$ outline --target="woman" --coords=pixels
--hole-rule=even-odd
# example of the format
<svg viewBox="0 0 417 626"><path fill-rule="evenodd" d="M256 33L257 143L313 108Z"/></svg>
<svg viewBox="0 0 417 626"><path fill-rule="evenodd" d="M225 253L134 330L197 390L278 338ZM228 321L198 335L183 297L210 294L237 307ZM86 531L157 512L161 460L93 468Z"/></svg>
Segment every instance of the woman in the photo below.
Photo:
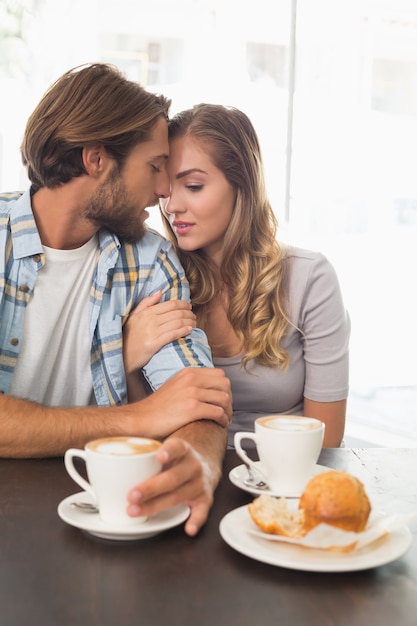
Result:
<svg viewBox="0 0 417 626"><path fill-rule="evenodd" d="M212 351L215 366L222 368L231 380L234 412L229 437L229 446L233 446L233 434L239 430L252 430L255 418L269 414L303 414L321 419L326 424L325 447L338 447L343 440L348 390L348 344L350 328L335 270L322 254L282 245L277 239L277 223L266 193L262 159L258 138L248 117L239 110L218 105L201 104L176 115L169 123L170 152L167 167L171 185L170 197L161 202L167 234L176 249L189 281L196 324L206 332ZM187 317L177 310L171 313L170 332L175 321L178 336L186 333ZM156 320L159 305L147 307L146 314ZM155 304L157 298L144 304Z"/></svg>

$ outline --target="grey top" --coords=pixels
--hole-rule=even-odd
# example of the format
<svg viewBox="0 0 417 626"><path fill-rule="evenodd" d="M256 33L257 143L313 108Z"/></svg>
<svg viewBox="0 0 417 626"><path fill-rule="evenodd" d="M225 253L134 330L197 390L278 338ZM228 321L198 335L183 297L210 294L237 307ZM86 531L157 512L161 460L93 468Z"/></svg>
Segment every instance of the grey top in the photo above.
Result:
<svg viewBox="0 0 417 626"><path fill-rule="evenodd" d="M323 254L315 252L289 247L284 261L285 265L288 299L288 311L291 321L298 328L290 327L283 343L290 356L289 369L285 372L277 368L262 367L250 361L248 374L241 364L241 355L228 358L213 358L215 366L223 369L231 381L233 397L233 418L229 433L229 447L233 447L233 437L236 430L253 431L254 420L260 416L272 414L303 414L303 397L320 402L331 402L345 399L348 395L349 373L349 360L348 349L350 330L350 320L344 305L337 276L333 267Z"/></svg>

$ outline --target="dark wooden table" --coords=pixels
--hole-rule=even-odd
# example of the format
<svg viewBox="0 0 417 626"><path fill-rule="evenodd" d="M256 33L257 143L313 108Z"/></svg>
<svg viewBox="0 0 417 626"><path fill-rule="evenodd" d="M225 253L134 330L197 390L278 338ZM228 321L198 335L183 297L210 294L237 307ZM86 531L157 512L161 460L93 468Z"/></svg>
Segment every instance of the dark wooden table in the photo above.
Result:
<svg viewBox="0 0 417 626"><path fill-rule="evenodd" d="M57 516L56 507L62 499L78 490L66 473L61 459L33 460L0 460L0 626L132 626L293 626L370 626L417 626L417 535L408 552L398 560L378 568L350 573L322 573L297 571L264 564L236 552L223 541L219 534L219 522L226 513L249 502L252 497L229 483L228 472L239 462L234 452L227 452L224 476L207 524L197 538L186 537L181 526L147 540L131 542L115 542L98 539L66 524ZM417 449L384 449L324 450L319 463L351 472L363 480L374 505L388 510L417 511Z"/></svg>

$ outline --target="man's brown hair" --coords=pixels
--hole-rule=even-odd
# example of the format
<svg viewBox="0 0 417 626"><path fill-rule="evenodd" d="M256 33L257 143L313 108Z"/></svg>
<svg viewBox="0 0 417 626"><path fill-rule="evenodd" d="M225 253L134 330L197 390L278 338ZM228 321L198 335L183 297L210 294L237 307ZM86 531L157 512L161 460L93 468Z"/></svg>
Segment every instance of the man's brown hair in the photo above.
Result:
<svg viewBox="0 0 417 626"><path fill-rule="evenodd" d="M78 67L68 71L49 88L28 120L21 148L22 158L34 191L42 187L54 188L85 173L82 158L82 147L88 144L102 144L121 168L134 145L147 140L159 117L167 118L171 101L161 95L150 93L137 83L126 79L116 67L98 63Z"/></svg>

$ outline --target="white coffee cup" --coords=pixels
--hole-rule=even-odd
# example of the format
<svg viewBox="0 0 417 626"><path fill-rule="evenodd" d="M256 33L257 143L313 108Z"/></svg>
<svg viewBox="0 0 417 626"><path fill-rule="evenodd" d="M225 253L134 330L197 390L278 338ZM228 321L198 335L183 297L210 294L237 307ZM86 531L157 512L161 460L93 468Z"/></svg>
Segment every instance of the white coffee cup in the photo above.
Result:
<svg viewBox="0 0 417 626"><path fill-rule="evenodd" d="M236 452L245 463L250 465L257 473L261 472L271 491L282 496L296 496L301 494L312 475L322 448L325 427L324 423L317 419L301 416L279 415L260 417L255 422L255 432L237 432L234 437ZM243 449L241 443L245 439L250 439L255 442L259 460L258 464L249 458Z"/></svg>
<svg viewBox="0 0 417 626"><path fill-rule="evenodd" d="M148 478L160 472L162 466L156 458L157 451L161 445L159 441L147 438L133 437L110 437L93 440L87 443L84 450L72 448L67 450L64 456L65 467L71 478L92 496L99 509L100 518L107 524L115 526L131 526L146 522L147 516L132 517L127 514L127 495L129 490ZM81 476L74 466L74 457L79 457L85 461L89 483Z"/></svg>

